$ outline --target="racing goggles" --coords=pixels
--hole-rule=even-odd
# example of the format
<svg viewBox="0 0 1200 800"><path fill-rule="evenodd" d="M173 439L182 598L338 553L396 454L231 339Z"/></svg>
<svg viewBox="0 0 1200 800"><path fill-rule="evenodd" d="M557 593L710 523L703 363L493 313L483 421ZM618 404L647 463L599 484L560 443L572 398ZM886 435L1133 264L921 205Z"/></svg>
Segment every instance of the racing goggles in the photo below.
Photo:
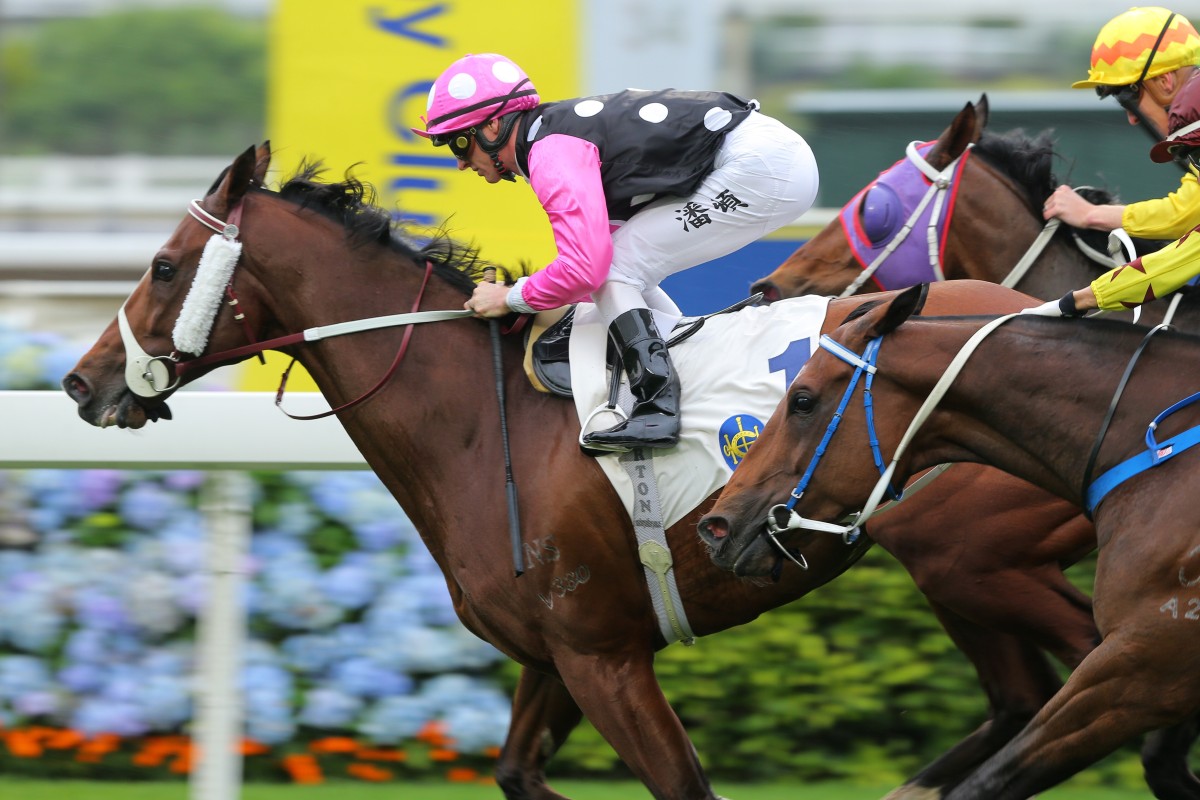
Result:
<svg viewBox="0 0 1200 800"><path fill-rule="evenodd" d="M435 135L430 138L435 146L447 145L457 159L464 162L468 161L471 147L475 137L476 129L473 127L467 130L443 135Z"/></svg>
<svg viewBox="0 0 1200 800"><path fill-rule="evenodd" d="M1099 98L1114 97L1124 109L1138 105L1143 89L1142 81L1132 84L1112 86L1102 85L1094 87Z"/></svg>

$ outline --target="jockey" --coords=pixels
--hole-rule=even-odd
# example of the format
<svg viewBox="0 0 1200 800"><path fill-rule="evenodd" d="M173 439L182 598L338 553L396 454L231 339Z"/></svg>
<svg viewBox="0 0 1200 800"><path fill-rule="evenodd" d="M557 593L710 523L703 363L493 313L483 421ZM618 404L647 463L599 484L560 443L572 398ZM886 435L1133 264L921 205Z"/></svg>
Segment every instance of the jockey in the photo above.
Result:
<svg viewBox="0 0 1200 800"><path fill-rule="evenodd" d="M456 60L436 79L429 94L424 129L412 129L438 146L448 145L463 170L470 168L489 183L525 177L549 217L558 255L550 264L510 286L480 283L464 306L481 318L551 309L591 297L606 321L628 377L635 404L629 417L612 428L588 433L582 441L588 450L620 453L636 447L663 448L678 443L680 383L651 310L678 316L680 310L658 285L666 276L728 254L799 217L815 201L819 174L808 143L782 123L758 112L758 104L721 92L624 90L613 94L542 103L527 75L512 61L498 54L475 54Z"/></svg>
<svg viewBox="0 0 1200 800"><path fill-rule="evenodd" d="M1200 209L1193 207L1191 224L1177 234L1178 240L1157 251L1103 274L1089 286L1066 295L1059 301L1059 308L1066 316L1077 316L1090 309L1124 310L1167 295L1183 286L1200 272L1200 235L1195 235L1200 225ZM1188 81L1172 104L1169 116L1169 126L1172 133L1152 148L1150 154L1153 161L1163 163L1175 160L1187 163L1193 191L1200 172L1200 76Z"/></svg>
<svg viewBox="0 0 1200 800"><path fill-rule="evenodd" d="M1088 78L1072 84L1073 88L1094 88L1100 97L1114 96L1125 111L1131 125L1142 125L1157 142L1168 129L1168 109L1197 70L1200 59L1200 36L1187 18L1160 7L1132 8L1109 21L1101 30L1093 47ZM1122 227L1130 236L1147 239L1175 239L1194 226L1200 213L1200 189L1187 166L1180 189L1168 196L1129 204L1092 205L1069 186L1058 186L1047 202L1043 214L1046 220L1056 217L1073 226L1108 231Z"/></svg>

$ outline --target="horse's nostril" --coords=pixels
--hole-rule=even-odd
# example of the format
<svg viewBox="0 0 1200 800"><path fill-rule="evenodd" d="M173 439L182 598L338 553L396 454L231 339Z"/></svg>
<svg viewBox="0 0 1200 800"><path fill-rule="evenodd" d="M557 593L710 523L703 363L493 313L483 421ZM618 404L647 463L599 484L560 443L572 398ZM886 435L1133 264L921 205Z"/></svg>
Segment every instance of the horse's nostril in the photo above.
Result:
<svg viewBox="0 0 1200 800"><path fill-rule="evenodd" d="M61 384L65 392L74 400L81 405L87 402L90 398L90 389L86 381L76 373L70 373L62 379Z"/></svg>
<svg viewBox="0 0 1200 800"><path fill-rule="evenodd" d="M781 298L781 292L771 281L759 281L751 285L750 294L762 293L763 296L762 301L767 304L777 301Z"/></svg>
<svg viewBox="0 0 1200 800"><path fill-rule="evenodd" d="M711 540L719 540L727 537L729 532L728 525L724 518L720 517L708 517L701 521L700 526L702 533L707 535Z"/></svg>

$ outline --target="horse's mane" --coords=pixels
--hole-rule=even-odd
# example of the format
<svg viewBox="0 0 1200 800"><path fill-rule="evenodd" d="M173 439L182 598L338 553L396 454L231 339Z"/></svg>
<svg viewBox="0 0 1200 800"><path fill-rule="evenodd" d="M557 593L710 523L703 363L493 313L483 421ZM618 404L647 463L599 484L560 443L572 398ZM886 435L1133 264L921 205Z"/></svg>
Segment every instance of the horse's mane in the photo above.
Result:
<svg viewBox="0 0 1200 800"><path fill-rule="evenodd" d="M994 133L984 130L975 148L975 153L1015 183L1024 195L1031 213L1040 220L1042 206L1053 190L1061 183L1052 170L1053 160L1059 155L1055 152L1052 132L1044 131L1032 138L1019 129L1002 134ZM1064 223L1056 235L1070 233L1094 250L1104 252L1108 250L1108 233L1097 229L1077 228ZM1105 188L1086 186L1074 188L1084 199L1093 204L1101 205L1121 202L1117 195ZM1166 240L1136 238L1137 250L1143 255L1160 249L1170 242Z"/></svg>
<svg viewBox="0 0 1200 800"><path fill-rule="evenodd" d="M479 257L478 248L456 241L441 227L428 237L414 235L402 222L395 221L388 212L375 204L375 191L373 187L357 179L348 170L341 182L330 183L318 180L324 169L322 162L305 160L300 165L296 174L284 181L277 192L281 198L316 212L342 225L353 247L372 242L386 246L423 268L426 262L432 262L436 274L469 295L481 277L485 268L495 266L502 280L510 274L504 267L490 264Z"/></svg>
<svg viewBox="0 0 1200 800"><path fill-rule="evenodd" d="M1056 156L1054 139L1048 130L1031 137L1019 128L1002 134L984 130L974 149L976 154L1011 180L1021 189L1032 212L1040 218L1040 210L1048 197L1060 183L1053 170L1053 163ZM1080 191L1083 197L1093 204L1107 204L1116 202L1117 196L1104 188L1089 187ZM1071 228L1094 248L1104 252L1107 248L1107 237L1103 232Z"/></svg>

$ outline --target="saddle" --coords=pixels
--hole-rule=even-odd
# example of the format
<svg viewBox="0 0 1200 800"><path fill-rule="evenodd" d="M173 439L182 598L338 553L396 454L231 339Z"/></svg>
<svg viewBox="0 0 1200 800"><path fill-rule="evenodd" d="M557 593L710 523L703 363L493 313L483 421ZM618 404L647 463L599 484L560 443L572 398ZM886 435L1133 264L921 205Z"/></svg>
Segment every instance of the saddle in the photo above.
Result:
<svg viewBox="0 0 1200 800"><path fill-rule="evenodd" d="M570 335L574 319L575 306L571 305L539 312L534 318L526 337L524 366L526 373L535 389L564 398L572 398L569 358ZM614 355L611 344L606 358L610 363Z"/></svg>
<svg viewBox="0 0 1200 800"><path fill-rule="evenodd" d="M534 389L568 399L573 397L571 386L571 369L569 361L570 340L576 306L570 305L540 312L535 316L526 336L524 367ZM704 316L684 318L676 326L667 342L668 348L685 340L699 331L707 319L722 314L731 313L761 301L763 293L756 293L728 307ZM606 364L619 380L619 362L615 346L610 338L606 353Z"/></svg>

